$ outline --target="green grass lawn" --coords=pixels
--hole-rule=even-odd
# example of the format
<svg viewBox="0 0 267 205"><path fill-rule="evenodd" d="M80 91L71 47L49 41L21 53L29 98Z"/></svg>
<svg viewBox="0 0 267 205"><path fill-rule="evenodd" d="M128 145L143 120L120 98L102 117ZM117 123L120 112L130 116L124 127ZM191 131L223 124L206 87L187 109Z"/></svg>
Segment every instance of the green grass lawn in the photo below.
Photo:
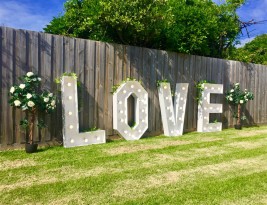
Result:
<svg viewBox="0 0 267 205"><path fill-rule="evenodd" d="M0 152L0 204L115 204L226 204L267 204L267 126L246 128L241 131L230 129L214 133L189 133L179 137L169 138L161 136L142 139L138 141L127 141L121 140L99 145L66 149L62 147L57 147L42 149L38 153L27 154L22 150Z"/></svg>

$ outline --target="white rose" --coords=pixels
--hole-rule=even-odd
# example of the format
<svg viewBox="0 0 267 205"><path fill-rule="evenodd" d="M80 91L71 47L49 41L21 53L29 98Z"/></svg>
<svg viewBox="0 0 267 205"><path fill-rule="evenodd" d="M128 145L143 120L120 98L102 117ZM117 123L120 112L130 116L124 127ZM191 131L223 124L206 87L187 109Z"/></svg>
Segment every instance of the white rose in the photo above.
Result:
<svg viewBox="0 0 267 205"><path fill-rule="evenodd" d="M41 79L42 78L38 77L38 81L41 81Z"/></svg>
<svg viewBox="0 0 267 205"><path fill-rule="evenodd" d="M239 86L239 83L235 83L235 86Z"/></svg>
<svg viewBox="0 0 267 205"><path fill-rule="evenodd" d="M30 77L34 75L34 73L33 72L29 72L26 74L28 78L29 77Z"/></svg>
<svg viewBox="0 0 267 205"><path fill-rule="evenodd" d="M243 104L245 102L242 100L240 100L240 104Z"/></svg>
<svg viewBox="0 0 267 205"><path fill-rule="evenodd" d="M49 100L49 98L44 98L44 102L48 102Z"/></svg>
<svg viewBox="0 0 267 205"><path fill-rule="evenodd" d="M10 88L10 93L12 93L13 94L15 90L15 88L13 87Z"/></svg>
<svg viewBox="0 0 267 205"><path fill-rule="evenodd" d="M37 81L36 77L35 79L34 77L33 81Z"/></svg>
<svg viewBox="0 0 267 205"><path fill-rule="evenodd" d="M52 100L51 102L51 106L55 106L55 100Z"/></svg>
<svg viewBox="0 0 267 205"><path fill-rule="evenodd" d="M233 93L234 91L234 89L231 89L230 92Z"/></svg>
<svg viewBox="0 0 267 205"><path fill-rule="evenodd" d="M49 97L53 97L53 93L49 93L48 97L49 95Z"/></svg>
<svg viewBox="0 0 267 205"><path fill-rule="evenodd" d="M245 92L247 92L247 89L244 89Z"/></svg>
<svg viewBox="0 0 267 205"><path fill-rule="evenodd" d="M27 99L30 99L32 96L29 92L26 96Z"/></svg>
<svg viewBox="0 0 267 205"><path fill-rule="evenodd" d="M233 98L231 97L228 99L231 101L233 101Z"/></svg>
<svg viewBox="0 0 267 205"><path fill-rule="evenodd" d="M34 102L30 101L26 104L30 107L32 107L36 104Z"/></svg>
<svg viewBox="0 0 267 205"><path fill-rule="evenodd" d="M21 104L22 103L18 100L15 100L14 102L15 106L20 106Z"/></svg>
<svg viewBox="0 0 267 205"><path fill-rule="evenodd" d="M19 88L24 89L25 88L25 84L21 84L20 83Z"/></svg>

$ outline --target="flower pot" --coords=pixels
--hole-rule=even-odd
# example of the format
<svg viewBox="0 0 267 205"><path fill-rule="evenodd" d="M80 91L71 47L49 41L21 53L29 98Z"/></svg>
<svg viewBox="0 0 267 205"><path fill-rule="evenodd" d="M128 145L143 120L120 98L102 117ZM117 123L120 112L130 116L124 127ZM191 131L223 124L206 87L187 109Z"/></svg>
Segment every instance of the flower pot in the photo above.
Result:
<svg viewBox="0 0 267 205"><path fill-rule="evenodd" d="M242 129L242 125L234 125L235 129L241 130Z"/></svg>
<svg viewBox="0 0 267 205"><path fill-rule="evenodd" d="M38 144L32 144L26 143L25 145L25 149L26 153L33 153L37 151Z"/></svg>

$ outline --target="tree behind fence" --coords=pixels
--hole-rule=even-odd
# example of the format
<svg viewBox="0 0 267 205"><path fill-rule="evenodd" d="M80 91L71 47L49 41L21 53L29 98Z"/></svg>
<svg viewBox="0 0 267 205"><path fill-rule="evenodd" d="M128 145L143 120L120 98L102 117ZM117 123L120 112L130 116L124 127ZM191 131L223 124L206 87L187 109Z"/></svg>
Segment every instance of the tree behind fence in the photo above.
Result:
<svg viewBox="0 0 267 205"><path fill-rule="evenodd" d="M93 127L101 128L106 130L107 135L114 135L112 123L112 86L120 83L127 78L134 78L141 81L149 96L149 127L146 135L162 134L162 124L156 82L160 80L166 79L171 83L172 89L175 89L175 83L189 83L188 97L185 120L185 131L191 131L196 129L197 117L197 109L195 82L205 80L224 84L224 90L229 88L231 83L240 82L242 88L251 90L255 95L255 99L247 104L244 111L247 117L247 124L267 124L267 103L266 87L267 67L262 65L248 64L240 62L197 56L144 48L106 43L95 41L79 39L22 30L0 27L0 48L1 52L0 59L0 92L0 100L1 104L0 115L0 144L2 148L19 145L25 143L26 132L19 125L20 119L26 114L8 105L8 95L11 85L19 83L19 77L29 71L37 73L42 77L45 88L58 93L58 103L57 111L47 118L48 128L35 131L35 140L41 142L62 141L62 123L60 95L60 87L54 83L54 79L59 77L65 72L75 72L81 84L79 91L79 112L80 130L87 130ZM234 125L233 112L224 99L223 95L214 95L211 102L224 103L224 110L222 115L212 115L211 119L222 121L224 128Z"/></svg>

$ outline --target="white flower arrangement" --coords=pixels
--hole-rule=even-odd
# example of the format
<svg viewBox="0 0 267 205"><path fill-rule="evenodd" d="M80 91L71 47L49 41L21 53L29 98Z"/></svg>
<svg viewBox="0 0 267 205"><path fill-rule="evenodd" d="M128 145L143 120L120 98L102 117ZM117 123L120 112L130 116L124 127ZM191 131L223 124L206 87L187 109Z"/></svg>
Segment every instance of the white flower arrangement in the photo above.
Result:
<svg viewBox="0 0 267 205"><path fill-rule="evenodd" d="M21 125L30 128L29 135L30 143L33 143L33 130L30 130L35 126L30 126L30 124L34 124L36 115L40 112L51 113L56 107L56 103L55 96L51 93L47 91L43 91L39 89L41 80L41 78L36 75L32 72L27 72L22 78L22 83L18 85L15 85L10 88L10 96L9 104L14 107L22 109L22 111L29 113L28 118L21 121Z"/></svg>
<svg viewBox="0 0 267 205"><path fill-rule="evenodd" d="M250 92L246 89L245 88L243 92L240 88L240 84L239 83L235 83L230 90L226 92L226 99L228 103L233 105L236 106L237 110L237 112L235 112L233 116L236 118L237 118L237 125L241 126L241 119L246 119L246 117L244 116L241 117L241 105L243 105L249 101L249 100L253 100L254 97L252 92Z"/></svg>
<svg viewBox="0 0 267 205"><path fill-rule="evenodd" d="M226 100L231 104L237 105L240 104L244 104L250 100L253 100L253 94L246 89L243 92L240 88L240 84L239 83L235 83L232 88L228 91L226 93Z"/></svg>

